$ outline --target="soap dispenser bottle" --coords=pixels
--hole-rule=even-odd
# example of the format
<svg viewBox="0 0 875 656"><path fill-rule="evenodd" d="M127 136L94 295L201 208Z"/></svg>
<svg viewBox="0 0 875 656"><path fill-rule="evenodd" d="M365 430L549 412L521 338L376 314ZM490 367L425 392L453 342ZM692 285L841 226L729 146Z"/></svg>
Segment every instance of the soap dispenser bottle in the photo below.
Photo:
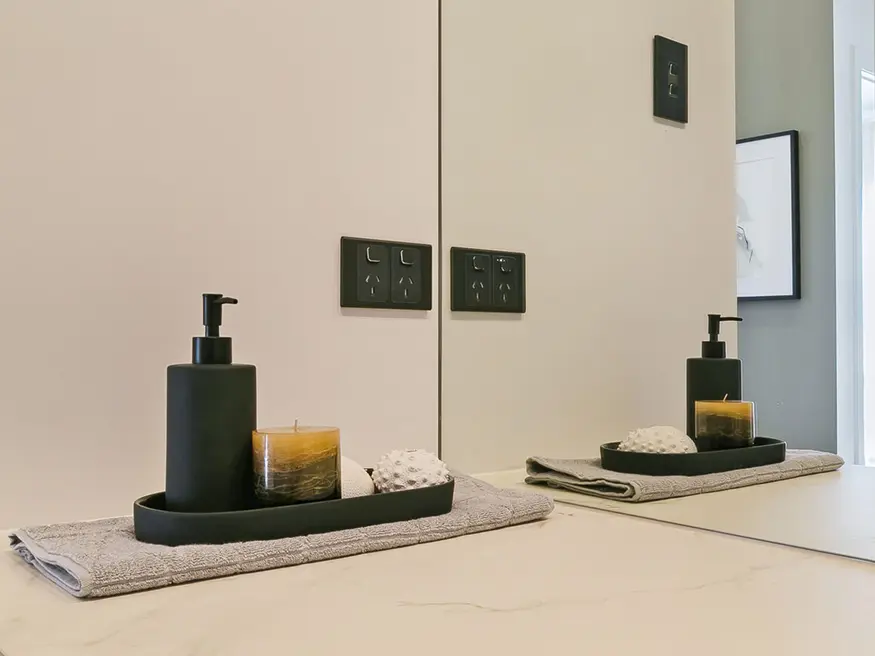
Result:
<svg viewBox="0 0 875 656"><path fill-rule="evenodd" d="M166 509L179 512L217 512L238 510L253 506L254 494L252 482L252 434L256 427L256 368L252 365L232 364L232 345L230 337L220 336L223 307L228 304L236 304L238 300L218 294L203 294L203 312L204 336L192 338L192 363L172 365L167 368Z"/></svg>
<svg viewBox="0 0 875 656"><path fill-rule="evenodd" d="M743 320L738 317L725 317L718 314L708 314L708 326L709 340L702 342L701 357L687 359L686 382L686 398L687 406L686 431L688 436L695 437L695 401L716 401L721 400L742 401L742 363L740 359L726 357L726 343L719 340L720 327L722 322L730 321L739 322Z"/></svg>

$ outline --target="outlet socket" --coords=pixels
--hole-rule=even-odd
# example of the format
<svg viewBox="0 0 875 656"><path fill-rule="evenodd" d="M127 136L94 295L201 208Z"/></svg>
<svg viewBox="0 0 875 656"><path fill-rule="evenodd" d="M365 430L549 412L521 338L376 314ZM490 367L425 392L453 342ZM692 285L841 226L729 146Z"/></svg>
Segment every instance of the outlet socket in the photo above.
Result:
<svg viewBox="0 0 875 656"><path fill-rule="evenodd" d="M341 237L340 262L340 307L387 309L432 310L432 246L423 244Z"/></svg>
<svg viewBox="0 0 875 656"><path fill-rule="evenodd" d="M453 247L451 251L451 311L483 312L525 313L525 255L521 253Z"/></svg>

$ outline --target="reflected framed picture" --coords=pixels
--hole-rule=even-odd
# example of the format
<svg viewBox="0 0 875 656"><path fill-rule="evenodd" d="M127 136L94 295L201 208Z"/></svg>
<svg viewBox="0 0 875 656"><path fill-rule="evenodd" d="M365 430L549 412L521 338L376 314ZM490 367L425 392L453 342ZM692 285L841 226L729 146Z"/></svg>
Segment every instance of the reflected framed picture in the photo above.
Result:
<svg viewBox="0 0 875 656"><path fill-rule="evenodd" d="M797 130L783 132L738 140L736 146L736 251L738 300L780 300L801 298L800 253L799 150L799 135Z"/></svg>

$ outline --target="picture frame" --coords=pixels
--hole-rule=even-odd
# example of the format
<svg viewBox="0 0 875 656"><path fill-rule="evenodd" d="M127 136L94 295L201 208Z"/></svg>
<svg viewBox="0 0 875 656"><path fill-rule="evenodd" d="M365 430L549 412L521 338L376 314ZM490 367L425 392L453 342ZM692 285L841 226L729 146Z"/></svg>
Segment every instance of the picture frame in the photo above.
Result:
<svg viewBox="0 0 875 656"><path fill-rule="evenodd" d="M800 243L799 138L798 130L780 132L737 140L736 145L736 252L738 301L797 300L801 298Z"/></svg>

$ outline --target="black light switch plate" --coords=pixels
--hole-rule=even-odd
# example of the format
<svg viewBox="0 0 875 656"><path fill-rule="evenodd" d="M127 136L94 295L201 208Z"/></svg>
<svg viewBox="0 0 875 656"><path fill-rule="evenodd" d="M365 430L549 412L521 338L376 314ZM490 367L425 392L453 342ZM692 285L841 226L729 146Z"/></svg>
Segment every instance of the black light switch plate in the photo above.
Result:
<svg viewBox="0 0 875 656"><path fill-rule="evenodd" d="M684 124L688 123L688 47L684 44L656 35L653 41L653 112L654 116Z"/></svg>
<svg viewBox="0 0 875 656"><path fill-rule="evenodd" d="M432 247L426 244L410 243L342 237L340 253L340 307L361 308L425 310L432 310Z"/></svg>
<svg viewBox="0 0 875 656"><path fill-rule="evenodd" d="M525 294L525 254L521 253L478 249L453 247L451 251L451 311L525 313L526 309Z"/></svg>

